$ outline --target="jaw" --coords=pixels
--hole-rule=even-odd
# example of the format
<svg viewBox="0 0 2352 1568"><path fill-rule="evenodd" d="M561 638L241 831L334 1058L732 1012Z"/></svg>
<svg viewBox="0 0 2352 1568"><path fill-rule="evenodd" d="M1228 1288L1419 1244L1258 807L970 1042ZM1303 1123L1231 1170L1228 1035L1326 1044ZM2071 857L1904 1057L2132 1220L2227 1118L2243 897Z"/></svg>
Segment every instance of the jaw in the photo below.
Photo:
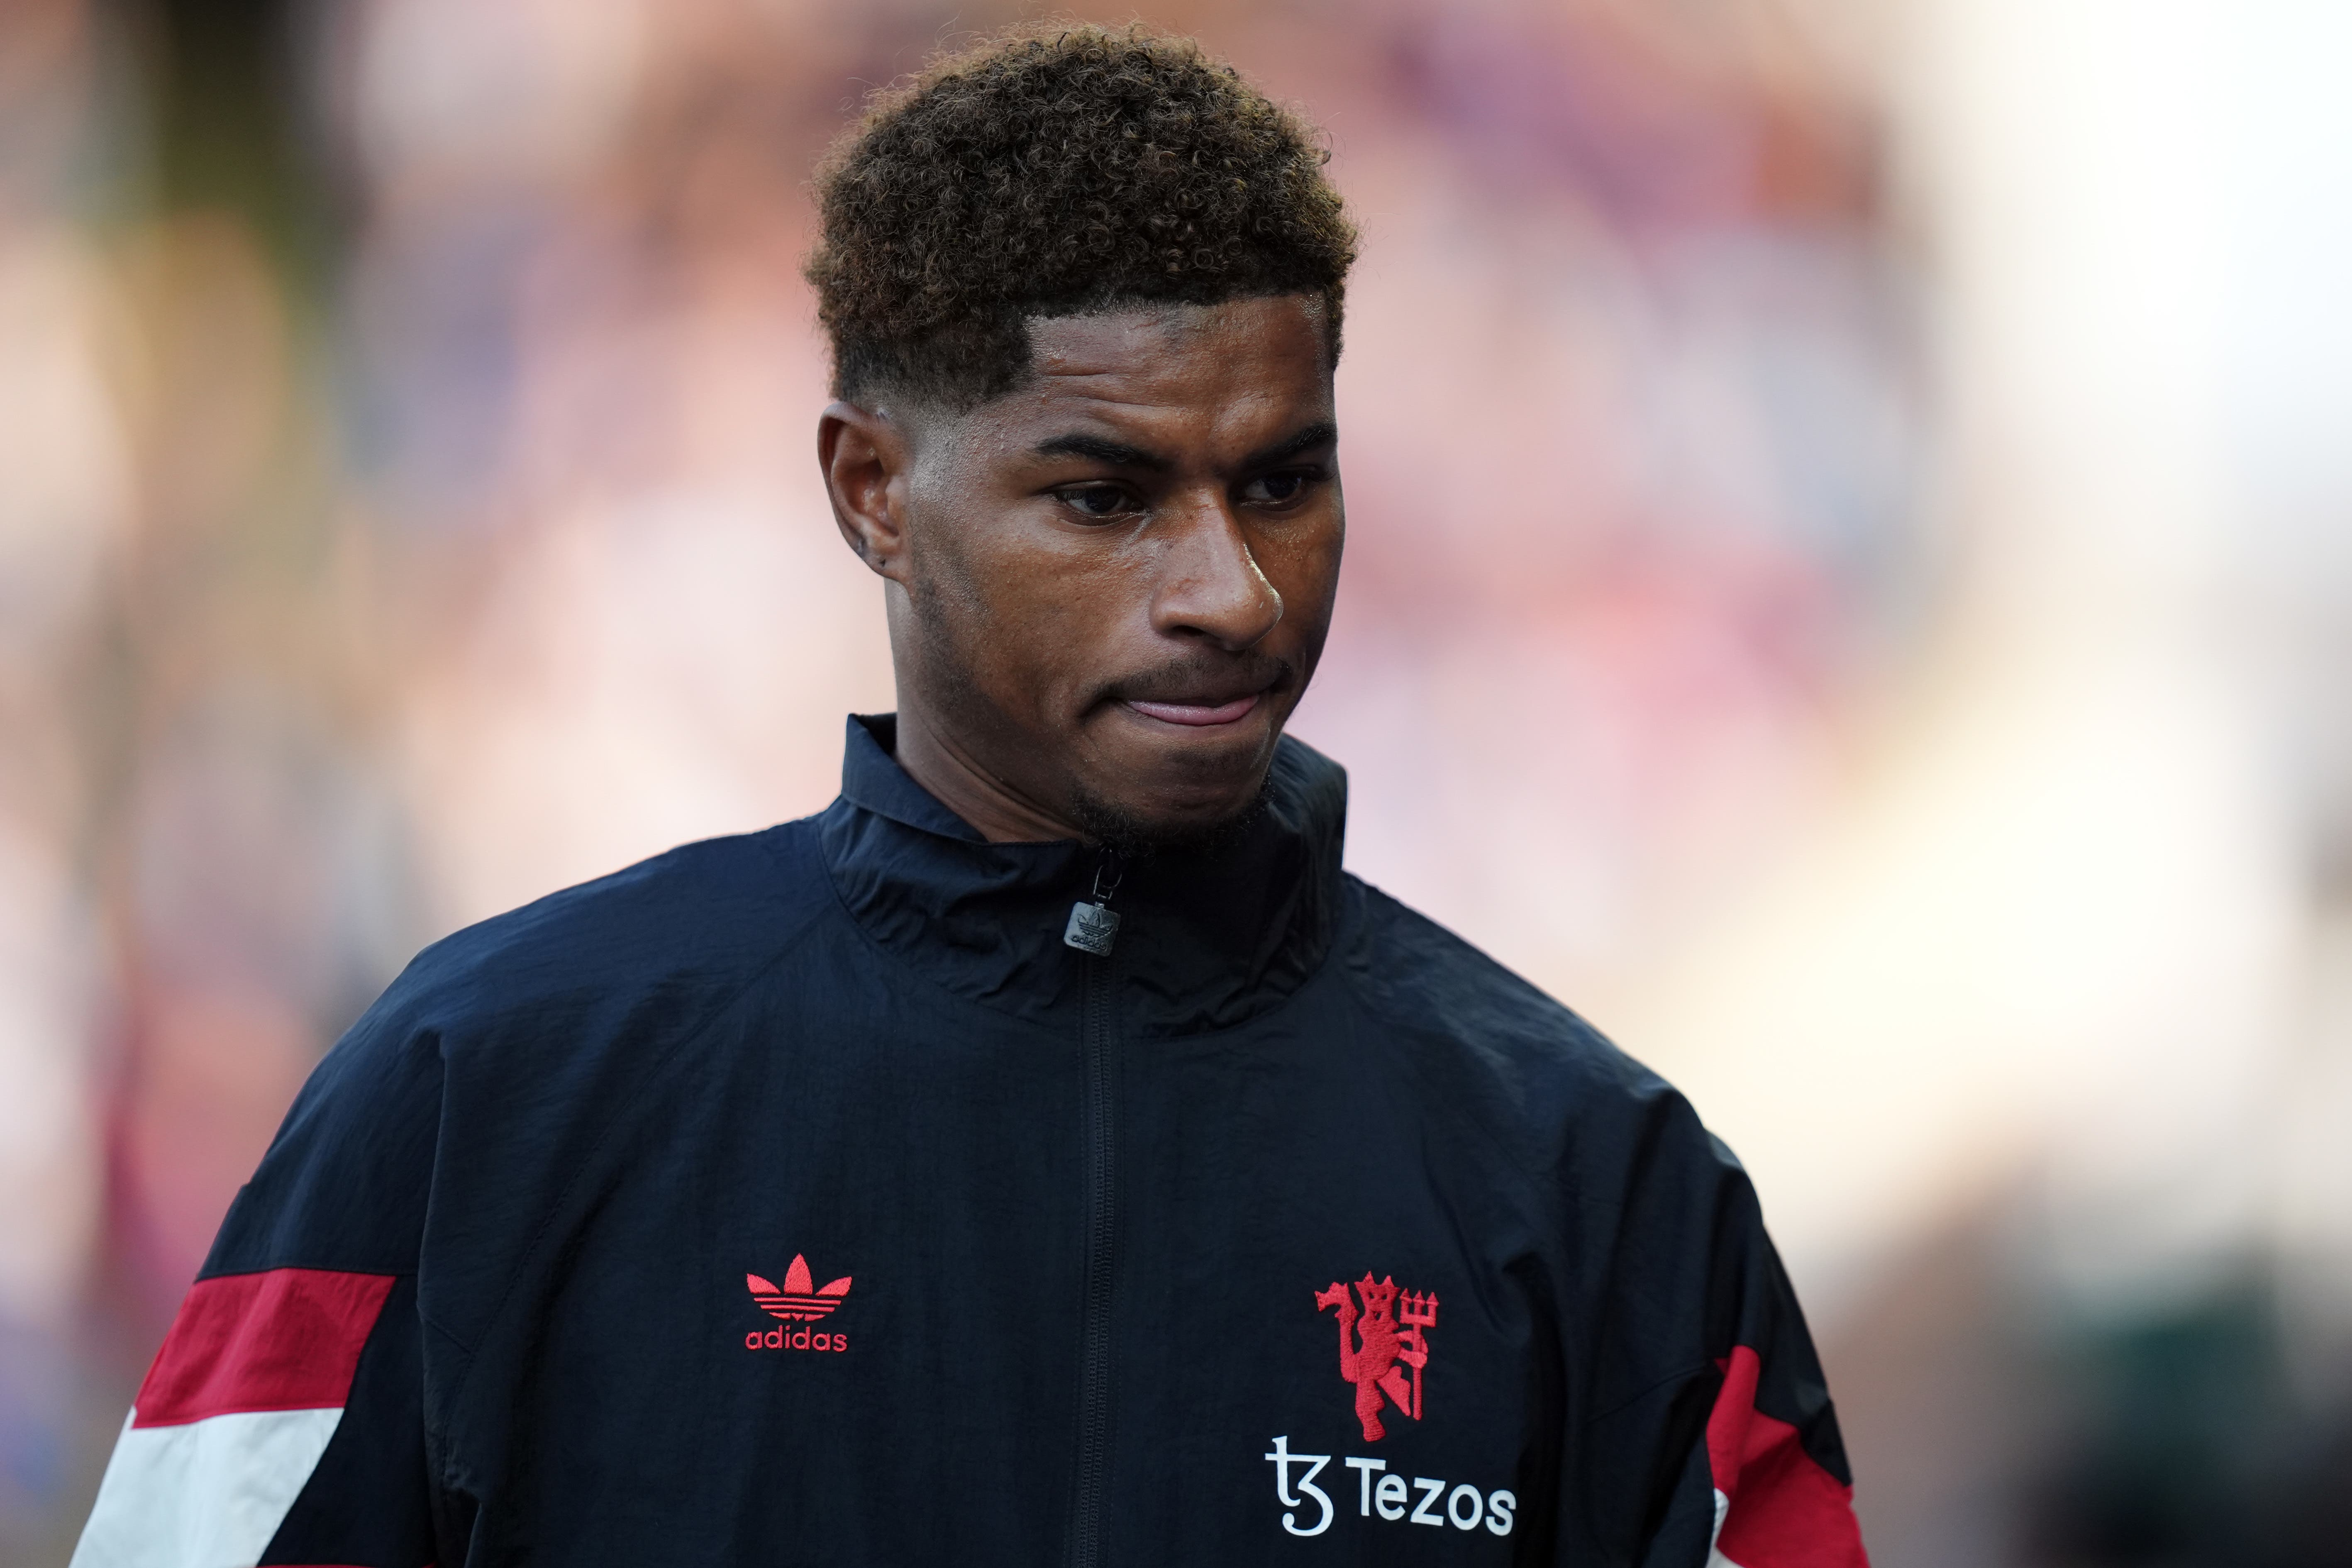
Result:
<svg viewBox="0 0 2352 1568"><path fill-rule="evenodd" d="M1075 814L1090 837L1104 837L1103 828L1116 823L1126 836L1146 840L1191 838L1210 833L1248 812L1260 795L1292 698L1286 692L1268 692L1252 712L1230 723L1209 726L1181 725L1150 718L1116 700L1100 703L1083 721L1070 786Z"/></svg>
<svg viewBox="0 0 2352 1568"><path fill-rule="evenodd" d="M1258 799L1296 691L1270 689L1251 712L1231 724L1182 725L1152 719L1115 700L1098 697L1072 715L1040 691L1053 683L1041 672L984 674L962 660L916 656L919 637L898 643L899 760L932 794L992 840L1034 842L1075 837L1129 850L1202 839L1245 815ZM1030 692L1032 700L1007 706L991 699L992 689ZM895 621L894 632L915 630L907 621Z"/></svg>

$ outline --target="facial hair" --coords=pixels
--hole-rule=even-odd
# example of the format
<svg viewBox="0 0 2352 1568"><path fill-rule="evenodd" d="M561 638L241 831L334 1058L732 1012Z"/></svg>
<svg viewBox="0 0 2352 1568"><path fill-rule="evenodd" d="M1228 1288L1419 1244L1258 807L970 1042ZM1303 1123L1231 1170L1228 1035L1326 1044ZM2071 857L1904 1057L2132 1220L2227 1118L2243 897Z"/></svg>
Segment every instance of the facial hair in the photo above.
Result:
<svg viewBox="0 0 2352 1568"><path fill-rule="evenodd" d="M1228 853L1244 842L1266 815L1271 769L1249 801L1238 810L1219 820L1175 827L1138 818L1114 805L1081 792L1071 799L1071 816L1088 839L1131 864L1160 858L1206 858Z"/></svg>

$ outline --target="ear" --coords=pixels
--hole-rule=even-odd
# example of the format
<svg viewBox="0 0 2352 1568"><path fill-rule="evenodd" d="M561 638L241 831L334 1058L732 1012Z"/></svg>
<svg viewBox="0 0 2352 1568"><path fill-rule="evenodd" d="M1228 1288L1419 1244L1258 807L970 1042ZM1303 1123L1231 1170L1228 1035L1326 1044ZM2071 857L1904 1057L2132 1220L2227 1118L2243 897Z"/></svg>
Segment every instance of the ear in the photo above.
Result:
<svg viewBox="0 0 2352 1568"><path fill-rule="evenodd" d="M907 551L903 517L912 451L904 427L887 414L842 400L824 408L818 426L818 458L837 525L847 543L870 568L886 578L903 581Z"/></svg>

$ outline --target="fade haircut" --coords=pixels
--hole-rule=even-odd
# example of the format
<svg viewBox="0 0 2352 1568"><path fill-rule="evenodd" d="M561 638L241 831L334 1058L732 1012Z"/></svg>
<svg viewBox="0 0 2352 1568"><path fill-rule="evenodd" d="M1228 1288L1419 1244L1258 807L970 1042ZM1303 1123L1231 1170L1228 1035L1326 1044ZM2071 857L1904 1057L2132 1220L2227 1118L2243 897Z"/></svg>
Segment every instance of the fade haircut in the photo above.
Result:
<svg viewBox="0 0 2352 1568"><path fill-rule="evenodd" d="M908 83L875 95L863 119L821 163L815 182L823 234L806 268L834 353L835 395L857 401L885 391L962 411L1019 386L1032 369L1026 321L1161 303L1203 304L1302 292L1321 298L1329 358L1338 359L1344 279L1354 257L1356 235L1323 171L1328 156L1314 131L1191 41L1143 29L1074 26L1021 30L935 62Z"/></svg>

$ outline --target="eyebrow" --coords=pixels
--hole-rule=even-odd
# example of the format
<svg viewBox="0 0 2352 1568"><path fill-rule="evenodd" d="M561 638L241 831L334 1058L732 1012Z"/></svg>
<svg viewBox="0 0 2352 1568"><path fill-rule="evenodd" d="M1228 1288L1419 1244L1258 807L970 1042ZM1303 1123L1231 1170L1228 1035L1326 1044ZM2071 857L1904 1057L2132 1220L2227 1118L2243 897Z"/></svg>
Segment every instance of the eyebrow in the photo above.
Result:
<svg viewBox="0 0 2352 1568"><path fill-rule="evenodd" d="M1041 441L1033 449L1034 455L1043 458L1074 458L1100 463L1107 466L1167 471L1174 466L1170 459L1129 444L1104 437L1071 432Z"/></svg>
<svg viewBox="0 0 2352 1568"><path fill-rule="evenodd" d="M1166 472L1175 466L1168 458L1132 445L1103 437L1074 432L1050 437L1032 447L1034 455L1042 458L1074 458L1110 466ZM1266 467L1316 447L1337 441L1337 425L1322 420L1247 457L1240 466L1245 469Z"/></svg>
<svg viewBox="0 0 2352 1568"><path fill-rule="evenodd" d="M1329 421L1321 421L1302 429L1292 436L1250 456L1241 466L1245 468L1255 468L1266 467L1316 447L1335 443L1338 437L1337 425Z"/></svg>

